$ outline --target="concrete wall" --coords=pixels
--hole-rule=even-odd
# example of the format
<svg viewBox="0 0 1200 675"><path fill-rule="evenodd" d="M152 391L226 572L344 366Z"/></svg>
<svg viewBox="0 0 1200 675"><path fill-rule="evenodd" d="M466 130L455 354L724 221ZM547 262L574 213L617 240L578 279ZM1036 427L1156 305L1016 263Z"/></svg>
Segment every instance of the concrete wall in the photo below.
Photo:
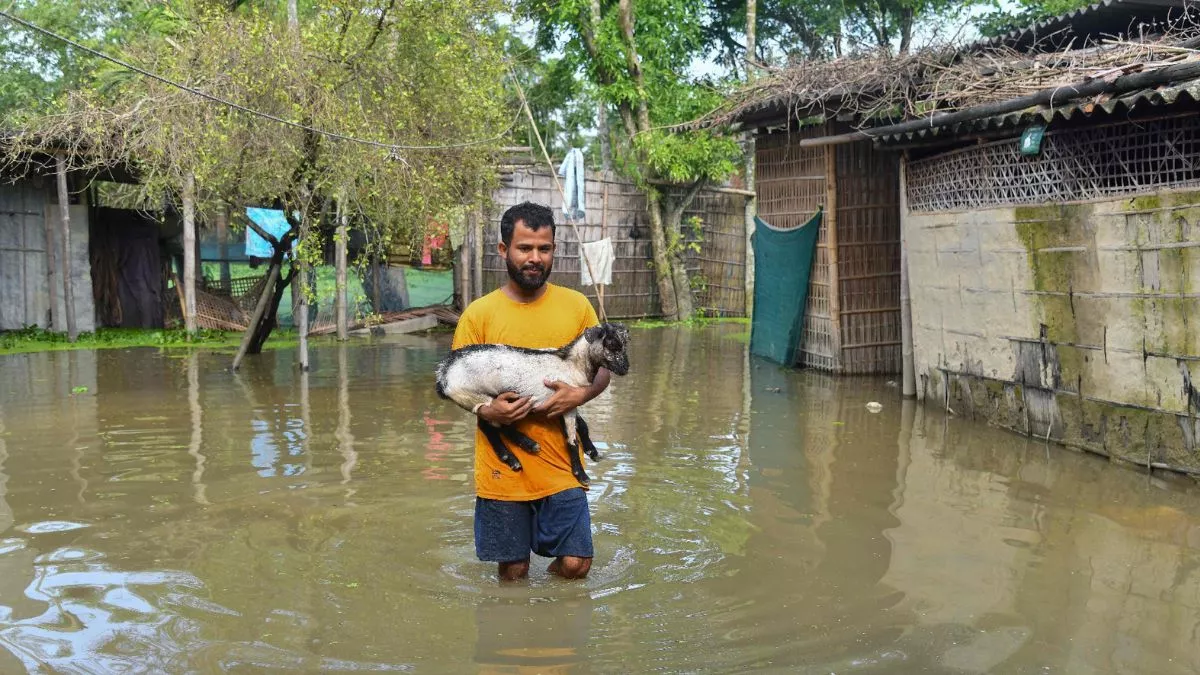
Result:
<svg viewBox="0 0 1200 675"><path fill-rule="evenodd" d="M918 396L937 405L947 405L958 415L978 418L1022 433L1144 464L1199 471L1200 391L1192 384L1200 369L1200 191L1172 191L1091 203L985 209L963 213L903 214L912 290L913 334Z"/></svg>
<svg viewBox="0 0 1200 675"><path fill-rule="evenodd" d="M0 182L0 330L13 330L32 325L65 332L65 301L58 268L48 278L45 229L48 221L58 233L59 215L56 196L51 192L53 185L49 179L34 179L14 183ZM72 239L71 243L70 262L77 328L81 332L95 331L95 316L89 255L89 225L87 204L81 198L81 204L70 206ZM54 325L49 323L51 302L55 302Z"/></svg>

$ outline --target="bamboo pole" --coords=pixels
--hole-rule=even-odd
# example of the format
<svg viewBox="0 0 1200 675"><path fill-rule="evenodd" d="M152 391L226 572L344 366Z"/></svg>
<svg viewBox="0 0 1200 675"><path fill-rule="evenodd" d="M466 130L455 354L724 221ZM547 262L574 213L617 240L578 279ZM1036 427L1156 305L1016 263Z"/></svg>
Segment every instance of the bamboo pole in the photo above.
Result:
<svg viewBox="0 0 1200 675"><path fill-rule="evenodd" d="M836 148L829 146L825 148L826 178L826 202L825 209L826 243L828 262L830 292L829 297L833 367L833 372L837 373L842 371L841 331L841 293L838 263L837 210L838 190Z"/></svg>
<svg viewBox="0 0 1200 675"><path fill-rule="evenodd" d="M899 190L900 212L900 275L900 302L902 345L902 395L907 398L916 397L914 355L912 329L912 316L908 264L907 230L908 210L906 186L907 156L902 156L900 160Z"/></svg>
<svg viewBox="0 0 1200 675"><path fill-rule="evenodd" d="M335 305L337 340L344 341L348 339L347 293L348 217L344 208L344 197L337 202L337 231L335 237L335 250L336 280Z"/></svg>
<svg viewBox="0 0 1200 675"><path fill-rule="evenodd" d="M196 310L196 256L195 207L195 175L189 172L185 175L184 180L182 199L183 213L184 263L183 280L184 302L183 311L186 331L191 335L197 331Z"/></svg>
<svg viewBox="0 0 1200 675"><path fill-rule="evenodd" d="M535 137L538 142L554 183L563 200L564 206L568 201L567 196L559 180L537 126L531 110L525 96L524 90L516 76L510 71L514 85L517 89L520 100ZM573 219L568 219L567 223L573 231L580 246L581 256L588 269L598 300L599 316L600 322L606 322L607 318L602 294L599 289L598 281L589 257L583 247L583 240Z"/></svg>

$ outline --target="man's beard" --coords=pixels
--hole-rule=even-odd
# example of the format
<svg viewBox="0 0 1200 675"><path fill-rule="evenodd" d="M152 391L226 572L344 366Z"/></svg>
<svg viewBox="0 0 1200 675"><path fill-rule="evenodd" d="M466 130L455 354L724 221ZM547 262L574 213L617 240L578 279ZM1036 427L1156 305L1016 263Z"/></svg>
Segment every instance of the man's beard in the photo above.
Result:
<svg viewBox="0 0 1200 675"><path fill-rule="evenodd" d="M545 284L552 269L552 262L544 266L532 263L527 264L522 268L517 268L507 256L506 259L506 265L509 277L522 289L528 291L534 291L540 288ZM539 270L541 273L533 277L526 275L525 270Z"/></svg>

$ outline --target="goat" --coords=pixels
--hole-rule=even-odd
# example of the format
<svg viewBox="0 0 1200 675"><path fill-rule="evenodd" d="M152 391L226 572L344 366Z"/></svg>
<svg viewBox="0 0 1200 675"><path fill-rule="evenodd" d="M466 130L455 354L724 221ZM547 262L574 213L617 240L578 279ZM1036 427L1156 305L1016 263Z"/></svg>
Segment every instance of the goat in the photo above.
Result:
<svg viewBox="0 0 1200 675"><path fill-rule="evenodd" d="M601 366L620 377L627 374L629 367L627 351L630 331L621 324L605 323L587 329L575 340L559 348L533 349L497 344L476 344L451 351L436 367L436 390L440 398L451 400L463 409L474 412L502 393L512 391L523 397L532 397L536 406L550 396L554 391L545 386L544 380L560 381L573 386L590 385ZM600 459L585 421L575 409L562 416L560 421L566 437L573 475L584 485L590 481L583 468L579 446L596 462ZM480 418L477 423L499 458L514 471L521 471L521 463L502 441L505 436L521 449L533 454L540 452L540 446L527 436L508 425L493 425Z"/></svg>

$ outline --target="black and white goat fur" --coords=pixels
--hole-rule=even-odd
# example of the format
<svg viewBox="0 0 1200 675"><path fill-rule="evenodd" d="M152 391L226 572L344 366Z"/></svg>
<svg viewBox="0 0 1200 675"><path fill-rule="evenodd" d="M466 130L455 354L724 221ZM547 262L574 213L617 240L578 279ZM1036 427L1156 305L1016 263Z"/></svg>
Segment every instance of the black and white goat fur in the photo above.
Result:
<svg viewBox="0 0 1200 675"><path fill-rule="evenodd" d="M605 323L587 329L575 340L559 348L532 349L496 344L476 344L451 351L436 367L436 389L439 396L452 401L464 409L475 412L479 406L488 404L501 393L514 392L521 397L532 397L535 406L555 392L544 384L545 380L560 381L572 386L590 386L601 366L617 376L625 375L629 368L627 351L629 333L625 325ZM580 458L580 444L594 462L601 457L591 440L587 424L575 409L561 416L562 427L566 437L573 475L583 484L590 482ZM541 449L537 443L510 426L495 426L479 418L478 424L499 458L514 471L521 471L521 463L502 441L506 438L527 452L537 454Z"/></svg>

